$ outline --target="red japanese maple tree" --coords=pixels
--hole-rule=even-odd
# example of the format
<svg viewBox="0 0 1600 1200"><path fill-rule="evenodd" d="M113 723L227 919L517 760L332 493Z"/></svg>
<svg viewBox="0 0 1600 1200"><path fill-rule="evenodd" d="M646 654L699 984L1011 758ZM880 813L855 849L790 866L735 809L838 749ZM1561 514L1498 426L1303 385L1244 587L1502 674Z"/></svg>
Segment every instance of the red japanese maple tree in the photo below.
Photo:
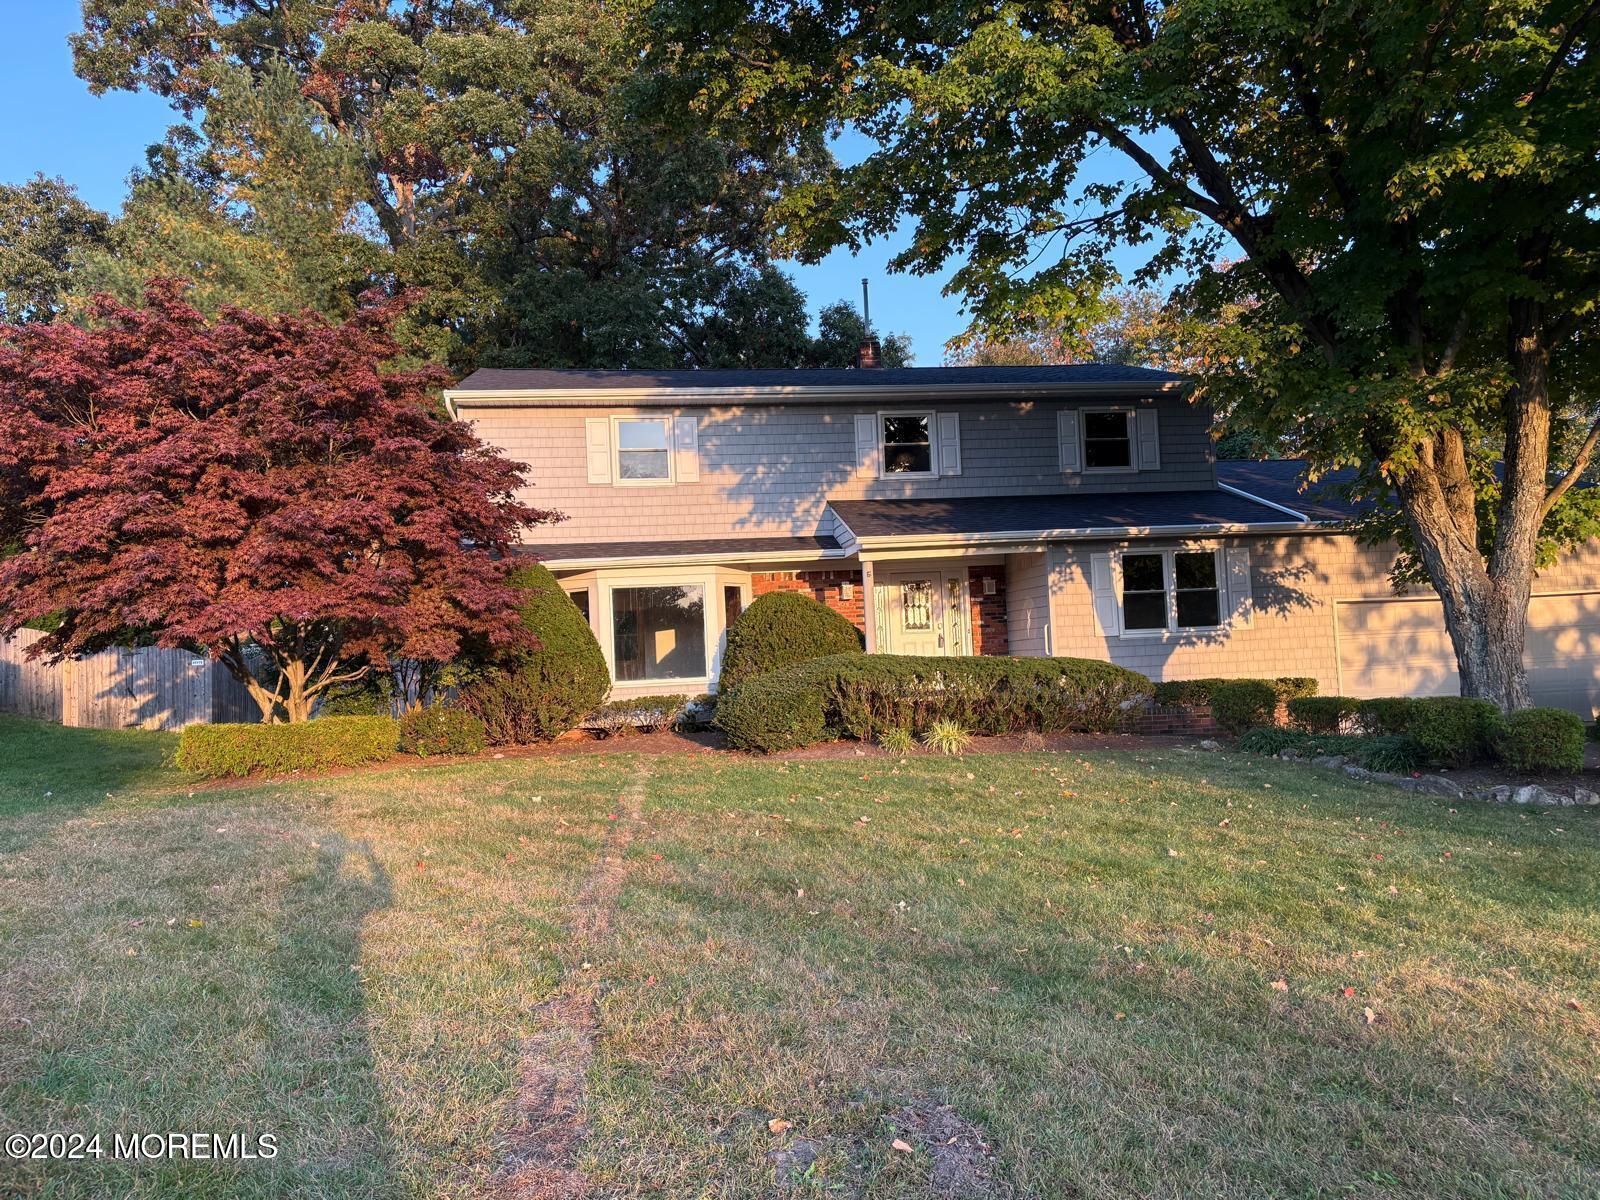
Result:
<svg viewBox="0 0 1600 1200"><path fill-rule="evenodd" d="M140 309L99 298L89 327L55 324L0 328L0 541L17 552L0 560L0 637L51 613L60 621L35 650L55 660L139 637L211 654L249 689L266 719L308 720L318 695L400 660L449 660L467 643L509 647L525 637L507 555L519 526L560 518L517 502L521 468L480 443L466 425L442 417L433 398L446 376L438 367L406 367L390 329L405 300L368 303L348 322L227 310L211 324L184 301L180 282L154 281Z"/></svg>

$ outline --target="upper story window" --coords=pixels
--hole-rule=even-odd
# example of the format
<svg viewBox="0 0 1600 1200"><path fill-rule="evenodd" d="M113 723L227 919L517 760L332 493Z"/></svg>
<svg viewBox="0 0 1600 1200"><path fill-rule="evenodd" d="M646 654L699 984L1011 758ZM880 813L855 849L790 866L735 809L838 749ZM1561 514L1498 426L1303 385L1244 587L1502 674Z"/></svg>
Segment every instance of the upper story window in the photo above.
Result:
<svg viewBox="0 0 1600 1200"><path fill-rule="evenodd" d="M888 413L880 415L880 428L883 469L885 474L920 475L935 474L933 442L933 413L919 413Z"/></svg>
<svg viewBox="0 0 1600 1200"><path fill-rule="evenodd" d="M671 419L666 417L616 417L614 421L614 443L616 458L615 478L622 483L671 482Z"/></svg>
<svg viewBox="0 0 1600 1200"><path fill-rule="evenodd" d="M1084 467L1089 470L1124 470L1133 466L1133 413L1128 411L1085 411L1082 415L1083 423Z"/></svg>
<svg viewBox="0 0 1600 1200"><path fill-rule="evenodd" d="M1218 552L1211 550L1168 550L1152 552L1124 552L1121 557L1122 599L1122 629L1126 632L1171 632L1216 628L1222 625Z"/></svg>

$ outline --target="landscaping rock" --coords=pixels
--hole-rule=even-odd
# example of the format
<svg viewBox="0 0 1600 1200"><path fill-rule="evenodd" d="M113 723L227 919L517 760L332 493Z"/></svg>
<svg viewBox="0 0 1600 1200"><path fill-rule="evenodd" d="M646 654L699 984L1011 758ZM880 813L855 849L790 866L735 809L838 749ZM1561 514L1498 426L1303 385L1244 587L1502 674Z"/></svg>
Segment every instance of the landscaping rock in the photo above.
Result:
<svg viewBox="0 0 1600 1200"><path fill-rule="evenodd" d="M1526 785L1517 789L1513 796L1514 802L1520 805L1531 804L1549 806L1560 806L1562 798L1537 785Z"/></svg>

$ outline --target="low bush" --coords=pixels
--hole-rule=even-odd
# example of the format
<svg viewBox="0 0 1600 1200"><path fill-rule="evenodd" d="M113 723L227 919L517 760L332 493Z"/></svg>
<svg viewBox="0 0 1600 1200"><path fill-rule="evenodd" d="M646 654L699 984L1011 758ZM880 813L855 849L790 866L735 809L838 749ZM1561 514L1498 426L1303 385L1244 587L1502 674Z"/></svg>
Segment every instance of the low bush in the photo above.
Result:
<svg viewBox="0 0 1600 1200"><path fill-rule="evenodd" d="M487 743L487 733L483 722L472 714L453 708L433 706L409 711L401 719L399 729L399 747L401 751L423 757L438 755L468 755L482 753Z"/></svg>
<svg viewBox="0 0 1600 1200"><path fill-rule="evenodd" d="M1120 725L1135 702L1151 693L1146 677L1106 662L1074 659L960 658L847 654L813 661L754 678L720 700L717 722L736 748L770 751L815 743L833 734L870 742L897 728L921 736L942 720L979 734L1113 729Z"/></svg>
<svg viewBox="0 0 1600 1200"><path fill-rule="evenodd" d="M1203 678L1183 681L1168 681L1155 685L1153 699L1157 704L1168 707L1194 707L1212 705L1215 690L1220 686L1243 682L1261 683L1272 689L1277 699L1283 701L1314 695L1318 692L1317 679L1310 677L1277 677L1260 679Z"/></svg>
<svg viewBox="0 0 1600 1200"><path fill-rule="evenodd" d="M1259 680L1236 680L1220 684L1211 691L1211 713L1220 729L1237 734L1254 727L1275 724L1278 694L1269 683Z"/></svg>
<svg viewBox="0 0 1600 1200"><path fill-rule="evenodd" d="M684 715L690 702L689 697L683 694L662 694L612 701L599 707L585 720L584 725L604 736L615 736L635 731L650 733L671 727Z"/></svg>
<svg viewBox="0 0 1600 1200"><path fill-rule="evenodd" d="M912 732L908 729L899 728L886 730L879 738L879 745L885 752L896 755L905 755L915 752L920 745Z"/></svg>
<svg viewBox="0 0 1600 1200"><path fill-rule="evenodd" d="M1473 698L1444 696L1419 699L1413 702L1407 733L1419 742L1431 761L1447 767L1465 767L1488 757L1505 718L1493 702Z"/></svg>
<svg viewBox="0 0 1600 1200"><path fill-rule="evenodd" d="M1242 752L1259 755L1272 756L1288 748L1302 749L1310 743L1310 735L1301 730L1272 726L1259 726L1246 731L1239 736L1235 747Z"/></svg>
<svg viewBox="0 0 1600 1200"><path fill-rule="evenodd" d="M1361 702L1352 698L1337 696L1303 696L1289 700L1287 706L1290 721L1298 728L1313 733L1332 733L1341 732L1348 720L1358 713Z"/></svg>
<svg viewBox="0 0 1600 1200"><path fill-rule="evenodd" d="M523 624L539 639L539 648L480 666L459 687L455 706L483 720L491 744L524 744L552 739L576 727L581 719L600 704L610 687L610 678L601 649L583 615L547 568L537 565L520 568L511 578L528 593L522 607Z"/></svg>
<svg viewBox="0 0 1600 1200"><path fill-rule="evenodd" d="M1581 719L1568 711L1551 708L1533 708L1514 712L1505 717L1495 739L1495 751L1506 765L1517 771L1575 772L1583 769L1585 753L1585 728Z"/></svg>
<svg viewBox="0 0 1600 1200"><path fill-rule="evenodd" d="M1417 700L1409 697L1390 697L1360 700L1356 716L1365 733L1395 735L1408 733L1415 714Z"/></svg>
<svg viewBox="0 0 1600 1200"><path fill-rule="evenodd" d="M958 756L964 753L971 741L971 735L958 723L951 721L937 721L929 729L923 738L921 743L929 750L947 756Z"/></svg>
<svg viewBox="0 0 1600 1200"><path fill-rule="evenodd" d="M192 725L181 730L175 764L183 770L210 777L275 774L384 761L395 752L399 739L398 722L387 716L324 717L308 722L288 724L238 724Z"/></svg>
<svg viewBox="0 0 1600 1200"><path fill-rule="evenodd" d="M849 620L808 595L792 592L771 592L756 599L729 626L718 684L719 695L727 695L748 679L803 662L836 655L863 653L863 636Z"/></svg>
<svg viewBox="0 0 1600 1200"><path fill-rule="evenodd" d="M1250 753L1273 756L1292 746L1305 758L1341 755L1354 764L1370 770L1398 774L1414 773L1427 765L1427 756L1416 740L1406 735L1351 735L1332 733L1316 734L1296 729L1261 727L1248 731L1239 738L1238 749Z"/></svg>

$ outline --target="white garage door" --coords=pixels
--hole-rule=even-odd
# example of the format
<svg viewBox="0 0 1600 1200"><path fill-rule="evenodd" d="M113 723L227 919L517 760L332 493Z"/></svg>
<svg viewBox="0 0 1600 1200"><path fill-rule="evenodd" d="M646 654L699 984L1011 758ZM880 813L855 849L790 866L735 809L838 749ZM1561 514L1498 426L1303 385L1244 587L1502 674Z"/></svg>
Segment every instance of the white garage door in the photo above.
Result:
<svg viewBox="0 0 1600 1200"><path fill-rule="evenodd" d="M1413 695L1459 694L1459 682L1452 648L1443 623L1441 606L1437 600L1386 599L1336 602L1341 693L1359 697ZM1589 719L1600 706L1600 592L1535 596L1530 604L1526 659L1534 703L1570 709Z"/></svg>

